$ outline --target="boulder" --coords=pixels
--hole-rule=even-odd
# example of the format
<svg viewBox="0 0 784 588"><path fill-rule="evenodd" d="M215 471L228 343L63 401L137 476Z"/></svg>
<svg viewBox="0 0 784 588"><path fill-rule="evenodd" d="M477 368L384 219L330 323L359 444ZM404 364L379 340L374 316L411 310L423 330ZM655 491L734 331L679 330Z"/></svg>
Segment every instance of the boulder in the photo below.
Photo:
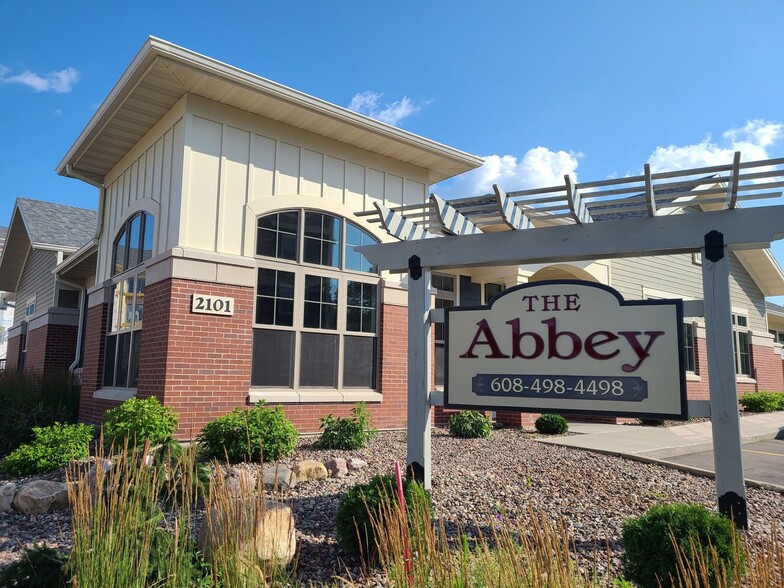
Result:
<svg viewBox="0 0 784 588"><path fill-rule="evenodd" d="M228 478L226 484L227 491L237 496L252 496L255 492L257 481L254 475L248 470L236 467L232 467Z"/></svg>
<svg viewBox="0 0 784 588"><path fill-rule="evenodd" d="M264 467L263 472L263 480L266 490L272 490L286 491L297 486L298 479L292 470L284 466L271 464Z"/></svg>
<svg viewBox="0 0 784 588"><path fill-rule="evenodd" d="M258 561L246 564L253 566L259 562L264 567L274 565L288 565L295 555L296 547L294 519L290 508L273 501L258 498L243 500L238 497L230 498L226 501L220 500L206 512L199 532L198 545L206 561L213 562L217 549L230 547L244 557L253 554Z"/></svg>
<svg viewBox="0 0 784 588"><path fill-rule="evenodd" d="M7 512L11 510L14 497L17 490L17 484L10 482L0 485L0 512Z"/></svg>
<svg viewBox="0 0 784 588"><path fill-rule="evenodd" d="M34 480L22 486L15 496L12 507L25 514L32 515L44 514L52 510L64 509L69 507L67 491L67 487L65 483L46 480Z"/></svg>
<svg viewBox="0 0 784 588"><path fill-rule="evenodd" d="M349 471L358 471L368 466L367 462L359 458L355 457L351 457L346 460L347 467Z"/></svg>
<svg viewBox="0 0 784 588"><path fill-rule="evenodd" d="M299 482L305 480L311 481L328 477L328 471L324 464L315 460L303 460L294 466L293 470Z"/></svg>
<svg viewBox="0 0 784 588"><path fill-rule="evenodd" d="M97 459L89 468L86 479L92 495L95 495L96 491L96 478L100 472L102 488L108 488L107 479L108 476L113 464L111 460L107 459Z"/></svg>
<svg viewBox="0 0 784 588"><path fill-rule="evenodd" d="M348 473L348 469L346 460L342 458L333 458L328 460L325 465L328 470L333 478L338 478L345 477Z"/></svg>

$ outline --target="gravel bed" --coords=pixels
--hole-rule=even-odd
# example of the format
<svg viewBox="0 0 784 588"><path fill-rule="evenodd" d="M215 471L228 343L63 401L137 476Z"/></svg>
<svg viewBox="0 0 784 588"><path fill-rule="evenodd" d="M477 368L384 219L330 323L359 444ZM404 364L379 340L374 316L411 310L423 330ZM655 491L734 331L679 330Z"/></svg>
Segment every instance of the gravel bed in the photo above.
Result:
<svg viewBox="0 0 784 588"><path fill-rule="evenodd" d="M715 509L715 481L657 465L536 442L537 434L516 429L495 430L489 440L467 440L452 438L445 429L434 428L432 438L433 460L433 496L437 516L443 518L449 528L471 528L473 520L483 521L502 512L512 522L526 522L530 509L555 521L562 519L585 563L594 561L594 550L611 552L610 567L619 572L621 526L626 517L641 515L652 505L668 501L695 502ZM301 483L285 498L294 511L297 529L298 559L297 576L305 582L324 582L336 577L359 576L360 562L338 550L332 522L342 492L352 485L367 481L375 474L392 472L395 460L405 461L406 451L405 432L382 432L366 449L350 452L312 449L312 438L301 438L294 456L280 462L289 465L306 458L324 462L332 457L361 457L369 466L344 478ZM15 513L0 513L0 567L18 558L21 547L40 540L66 551L70 548L67 511L29 518ZM764 536L770 532L772 522L784 519L784 494L748 487L749 520L752 536ZM784 530L780 527L778 541L784 541ZM598 563L601 570L607 562L603 556Z"/></svg>

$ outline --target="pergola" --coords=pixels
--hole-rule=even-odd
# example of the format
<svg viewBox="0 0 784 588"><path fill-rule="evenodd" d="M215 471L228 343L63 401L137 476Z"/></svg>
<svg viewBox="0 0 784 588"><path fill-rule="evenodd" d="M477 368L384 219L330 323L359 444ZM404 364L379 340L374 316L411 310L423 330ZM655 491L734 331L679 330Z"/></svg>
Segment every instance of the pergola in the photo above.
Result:
<svg viewBox="0 0 784 588"><path fill-rule="evenodd" d="M514 265L701 252L704 300L683 305L687 316L705 316L710 388L710 404L690 403L690 414L712 418L719 511L732 516L738 526L747 527L747 517L732 337L728 250L763 249L784 235L784 205L738 208L738 202L779 198L784 184L784 159L743 162L737 151L731 164L655 173L646 164L643 175L578 183L568 175L561 186L506 192L494 184L493 193L447 201L433 194L427 202L391 208L376 203L374 211L358 213L372 223L378 223L400 242L361 247L360 251L383 271L408 272L408 473L430 486L430 407L443 404L443 391L431 390L431 323L444 321L444 311L431 308L431 271L475 266Z"/></svg>

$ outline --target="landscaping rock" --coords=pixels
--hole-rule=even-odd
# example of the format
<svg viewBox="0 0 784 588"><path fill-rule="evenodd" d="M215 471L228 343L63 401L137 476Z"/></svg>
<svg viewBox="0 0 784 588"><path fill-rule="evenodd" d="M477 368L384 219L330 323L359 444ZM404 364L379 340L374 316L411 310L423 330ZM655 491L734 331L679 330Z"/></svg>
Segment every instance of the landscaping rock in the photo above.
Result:
<svg viewBox="0 0 784 588"><path fill-rule="evenodd" d="M94 495L96 491L96 477L98 472L100 471L103 477L103 483L106 488L106 479L113 464L111 460L107 459L98 459L95 463L91 464L87 474L87 482L91 492Z"/></svg>
<svg viewBox="0 0 784 588"><path fill-rule="evenodd" d="M290 508L275 502L261 499L244 501L235 507L219 509L214 507L204 519L198 536L198 545L206 561L211 562L216 548L226 545L226 536L235 537L237 549L240 554L246 555L250 552L254 553L261 564L289 565L295 554L296 547L294 519ZM248 562L252 566L258 562Z"/></svg>
<svg viewBox="0 0 784 588"><path fill-rule="evenodd" d="M333 478L340 478L345 477L348 473L348 468L346 460L342 458L332 458L326 462L325 466L330 473Z"/></svg>
<svg viewBox="0 0 784 588"><path fill-rule="evenodd" d="M296 474L298 481L302 481L306 480L311 481L328 477L328 471L324 464L315 460L305 460L298 463L294 466L293 471Z"/></svg>
<svg viewBox="0 0 784 588"><path fill-rule="evenodd" d="M17 491L17 484L10 482L0 485L0 512L7 512L11 510L14 497Z"/></svg>
<svg viewBox="0 0 784 588"><path fill-rule="evenodd" d="M273 490L286 491L293 488L297 485L298 479L295 473L285 466L275 465L266 465L263 471L263 482L267 490Z"/></svg>
<svg viewBox="0 0 784 588"><path fill-rule="evenodd" d="M242 496L253 495L255 492L257 481L255 477L250 471L235 467L231 467L230 474L226 482L227 491L238 496Z"/></svg>
<svg viewBox="0 0 784 588"><path fill-rule="evenodd" d="M13 501L13 507L24 514L33 515L45 514L51 510L59 510L68 508L68 504L67 487L65 483L46 480L35 480L26 484L17 492Z"/></svg>
<svg viewBox="0 0 784 588"><path fill-rule="evenodd" d="M350 472L357 471L367 467L367 462L359 458L355 457L351 457L346 460L347 467Z"/></svg>

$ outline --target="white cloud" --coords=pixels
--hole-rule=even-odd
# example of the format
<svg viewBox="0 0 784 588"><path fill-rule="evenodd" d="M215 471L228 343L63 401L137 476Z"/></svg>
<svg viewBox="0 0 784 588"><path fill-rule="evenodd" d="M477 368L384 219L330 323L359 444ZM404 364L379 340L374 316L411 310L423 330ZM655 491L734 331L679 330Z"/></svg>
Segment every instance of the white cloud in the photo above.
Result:
<svg viewBox="0 0 784 588"><path fill-rule="evenodd" d="M406 118L419 112L428 102L424 102L416 104L405 95L401 100L383 104L380 102L383 94L370 91L364 91L354 95L348 107L349 109L388 124L396 126Z"/></svg>
<svg viewBox="0 0 784 588"><path fill-rule="evenodd" d="M757 119L748 121L743 127L730 129L722 134L722 142L715 142L709 134L699 143L682 146L671 145L666 147L657 147L647 159L653 172L684 169L727 164L732 162L735 151L740 151L742 160L749 161L769 159L768 149L784 136L784 125L778 122Z"/></svg>
<svg viewBox="0 0 784 588"><path fill-rule="evenodd" d="M540 146L529 150L519 159L513 155L490 155L482 158L486 161L480 168L463 174L455 179L433 186L433 191L444 197L464 197L491 193L493 183L497 184L506 191L512 191L564 184L564 175L569 174L575 175L582 154L560 150L553 151L545 147Z"/></svg>
<svg viewBox="0 0 784 588"><path fill-rule="evenodd" d="M45 92L49 91L57 93L65 93L70 92L75 84L79 81L80 75L76 69L70 67L56 72L53 72L42 75L26 70L18 74L11 75L11 70L4 66L0 65L0 83L7 84L20 84L31 88L37 92Z"/></svg>

